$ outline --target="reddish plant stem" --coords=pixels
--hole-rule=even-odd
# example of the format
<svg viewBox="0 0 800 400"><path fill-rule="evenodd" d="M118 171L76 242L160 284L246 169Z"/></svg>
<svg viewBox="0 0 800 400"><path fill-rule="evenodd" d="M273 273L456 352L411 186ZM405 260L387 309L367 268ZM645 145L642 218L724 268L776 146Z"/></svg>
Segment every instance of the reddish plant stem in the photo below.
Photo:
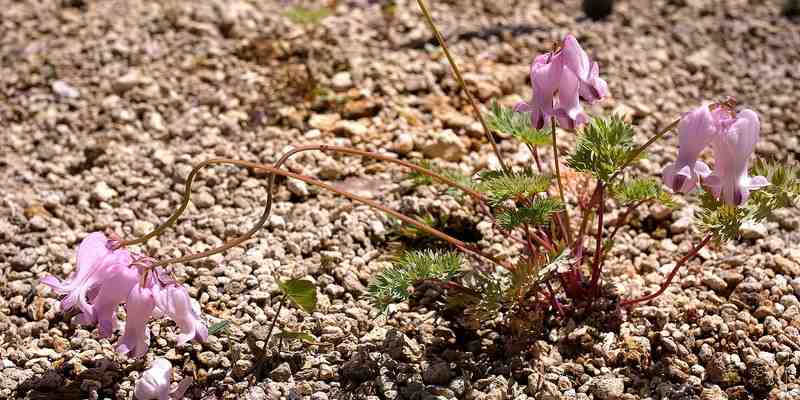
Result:
<svg viewBox="0 0 800 400"><path fill-rule="evenodd" d="M657 291L651 294L635 299L623 300L620 305L624 307L651 300L662 294L669 286L680 268L691 259L698 254L700 250L708 244L713 237L713 233L709 233L685 255L679 260L667 276L665 280Z"/></svg>
<svg viewBox="0 0 800 400"><path fill-rule="evenodd" d="M599 294L599 287L598 283L602 272L602 262L601 264L603 249L604 214L605 208L605 203L604 198L605 190L603 184L598 182L600 193L599 198L597 216L598 214L598 222L596 236L596 247L591 270L592 272L589 290L595 295Z"/></svg>
<svg viewBox="0 0 800 400"><path fill-rule="evenodd" d="M297 179L331 192L361 203L390 215L431 235L447 242L464 252L477 257L482 258L502 267L509 269L509 266L493 257L469 246L463 242L410 217L381 205L376 202L354 194L340 190L332 186L309 177L280 169L275 167L246 161L227 159L211 159L198 164L193 171L192 178L202 168L208 165L219 164L230 164L255 169L267 170L271 175L270 184L274 181L273 176L279 175ZM258 223L245 234L229 241L218 247L203 252L181 257L159 261L153 264L152 267L162 266L174 263L184 263L225 251L242 243L250 238L266 221L269 214L272 199L270 194L268 198L268 206ZM187 193L190 192L191 181L187 179Z"/></svg>
<svg viewBox="0 0 800 400"><path fill-rule="evenodd" d="M556 309L558 313L562 318L566 316L566 315L560 303L556 297L554 293L555 293L549 281L546 284L548 292L549 297L551 301L552 306Z"/></svg>

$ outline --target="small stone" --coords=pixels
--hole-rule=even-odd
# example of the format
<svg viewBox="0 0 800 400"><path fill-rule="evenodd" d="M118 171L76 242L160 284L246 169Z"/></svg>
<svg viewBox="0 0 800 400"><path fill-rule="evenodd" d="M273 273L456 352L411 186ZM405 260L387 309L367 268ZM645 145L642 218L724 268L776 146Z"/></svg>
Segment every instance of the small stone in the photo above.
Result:
<svg viewBox="0 0 800 400"><path fill-rule="evenodd" d="M270 377L273 381L280 382L286 382L291 378L292 374L291 368L287 362L279 364L275 369L270 372Z"/></svg>
<svg viewBox="0 0 800 400"><path fill-rule="evenodd" d="M446 128L461 129L466 127L472 122L471 118L454 110L448 110L439 116L443 123Z"/></svg>
<svg viewBox="0 0 800 400"><path fill-rule="evenodd" d="M147 129L158 132L166 132L167 128L165 127L163 118L161 114L156 112L151 112L147 114L144 122Z"/></svg>
<svg viewBox="0 0 800 400"><path fill-rule="evenodd" d="M699 325L702 331L707 332L716 332L724 322L723 318L718 315L706 315L700 320Z"/></svg>
<svg viewBox="0 0 800 400"><path fill-rule="evenodd" d="M767 228L766 224L762 223L756 223L750 221L744 222L741 227L741 232L742 238L749 240L753 240L765 238L767 235Z"/></svg>
<svg viewBox="0 0 800 400"><path fill-rule="evenodd" d="M197 207L203 209L212 207L215 203L215 199L214 196L207 192L201 192L194 197L193 202Z"/></svg>
<svg viewBox="0 0 800 400"><path fill-rule="evenodd" d="M313 114L309 119L308 123L310 127L318 129L322 131L328 131L332 130L335 126L336 122L340 120L339 114Z"/></svg>
<svg viewBox="0 0 800 400"><path fill-rule="evenodd" d="M670 231L676 234L686 232L692 224L692 218L687 216L683 216L678 219L670 225Z"/></svg>
<svg viewBox="0 0 800 400"><path fill-rule="evenodd" d="M791 276L796 277L800 276L800 260L791 260L787 258L780 255L776 255L773 259L775 263L776 268L776 272Z"/></svg>
<svg viewBox="0 0 800 400"><path fill-rule="evenodd" d="M700 398L702 400L728 400L728 395L718 386L714 385L709 388L704 388L701 393Z"/></svg>
<svg viewBox="0 0 800 400"><path fill-rule="evenodd" d="M413 339L409 339L406 335L396 329L390 329L387 333L384 341L383 342L383 348L388 355L394 359L400 361L412 361L417 359L420 353L419 347Z"/></svg>
<svg viewBox="0 0 800 400"><path fill-rule="evenodd" d="M53 92L59 96L65 98L76 98L80 97L80 93L77 89L66 82L61 80L55 80L51 85Z"/></svg>
<svg viewBox="0 0 800 400"><path fill-rule="evenodd" d="M308 197L309 193L308 185L304 182L299 180L293 179L289 179L287 182L287 187L290 192L295 195L301 197Z"/></svg>
<svg viewBox="0 0 800 400"><path fill-rule="evenodd" d="M377 115L381 108L381 104L369 99L361 99L359 100L352 100L347 102L342 109L342 113L345 118L355 119L359 118L370 117Z"/></svg>
<svg viewBox="0 0 800 400"><path fill-rule="evenodd" d="M386 233L386 229L384 225L381 221L377 220L373 220L369 222L369 224L370 228L375 236L380 237L384 236Z"/></svg>
<svg viewBox="0 0 800 400"><path fill-rule="evenodd" d="M215 367L218 363L218 357L214 352L210 351L204 351L198 354L198 361L204 365L210 367Z"/></svg>
<svg viewBox="0 0 800 400"><path fill-rule="evenodd" d="M396 136L392 146L393 150L399 154L404 155L410 153L414 148L414 139L412 135L407 133L402 133Z"/></svg>
<svg viewBox="0 0 800 400"><path fill-rule="evenodd" d="M422 375L423 382L427 384L434 385L444 385L448 383L450 379L450 368L447 362L436 362L430 364L423 370Z"/></svg>
<svg viewBox="0 0 800 400"><path fill-rule="evenodd" d="M137 70L132 70L116 79L112 85L112 89L119 95L120 95L137 86L142 84L147 83L147 79Z"/></svg>
<svg viewBox="0 0 800 400"><path fill-rule="evenodd" d="M275 214L271 214L269 218L269 226L275 228L281 229L285 227L286 223L285 219L281 216Z"/></svg>
<svg viewBox="0 0 800 400"><path fill-rule="evenodd" d="M712 358L710 362L706 367L708 378L711 382L719 384L725 387L736 385L740 383L741 379L739 372L731 356L726 353L717 353Z"/></svg>
<svg viewBox="0 0 800 400"><path fill-rule="evenodd" d="M138 237L144 236L144 235L153 231L155 227L154 227L153 223L146 221L140 221L138 220L133 223L133 234Z"/></svg>
<svg viewBox="0 0 800 400"><path fill-rule="evenodd" d="M95 186L92 193L96 199L103 202L107 202L113 198L118 194L115 190L108 186L107 182L99 181Z"/></svg>
<svg viewBox="0 0 800 400"><path fill-rule="evenodd" d="M345 120L340 120L335 123L334 131L336 134L343 135L349 137L354 137L365 136L369 129L360 123L355 121Z"/></svg>
<svg viewBox="0 0 800 400"><path fill-rule="evenodd" d="M425 157L430 158L440 158L449 161L457 161L467 154L467 147L457 135L451 130L447 129L437 134L433 140L426 144L423 150Z"/></svg>
<svg viewBox="0 0 800 400"><path fill-rule="evenodd" d="M720 292L726 289L728 285L725 280L718 276L714 274L708 274L702 278L702 283L710 288L715 291Z"/></svg>
<svg viewBox="0 0 800 400"><path fill-rule="evenodd" d="M28 222L30 227L35 231L43 231L47 229L48 223L47 219L40 215L36 215L30 218Z"/></svg>
<svg viewBox="0 0 800 400"><path fill-rule="evenodd" d="M344 90L350 88L353 84L351 75L348 71L344 71L335 74L331 80L331 85L333 89L340 90Z"/></svg>
<svg viewBox="0 0 800 400"><path fill-rule="evenodd" d="M591 384L590 390L594 394L595 398L603 400L611 400L619 398L624 392L624 382L622 378L613 376L601 376L594 379Z"/></svg>

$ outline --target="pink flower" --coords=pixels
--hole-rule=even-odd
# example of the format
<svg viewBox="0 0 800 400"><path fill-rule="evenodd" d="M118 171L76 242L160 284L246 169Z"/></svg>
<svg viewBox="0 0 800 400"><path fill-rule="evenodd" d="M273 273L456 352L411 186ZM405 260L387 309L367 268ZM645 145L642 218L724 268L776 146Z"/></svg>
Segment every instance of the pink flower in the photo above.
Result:
<svg viewBox="0 0 800 400"><path fill-rule="evenodd" d="M180 331L177 341L179 345L183 344L193 339L201 341L207 340L208 334L207 328L200 317L200 311L193 305L185 287L178 285L169 285L155 291L156 306L176 323Z"/></svg>
<svg viewBox="0 0 800 400"><path fill-rule="evenodd" d="M117 347L117 351L124 354L130 354L134 357L138 357L143 355L148 351L150 336L147 323L151 316L155 307L155 300L151 288L147 287L142 288L140 285L136 284L129 292L126 304L127 319L123 336L120 339Z"/></svg>
<svg viewBox="0 0 800 400"><path fill-rule="evenodd" d="M172 373L172 366L170 362L164 358L159 358L154 360L151 367L142 373L142 376L136 381L135 386L134 395L137 400L169 400L170 385Z"/></svg>
<svg viewBox="0 0 800 400"><path fill-rule="evenodd" d="M667 165L663 170L662 175L663 183L677 193L687 193L697 187L700 178L707 178L711 172L709 167L703 162L698 160L699 155L711 142L716 135L716 128L708 105L704 104L682 116L678 126L679 138L679 151L677 159L674 163Z"/></svg>
<svg viewBox="0 0 800 400"><path fill-rule="evenodd" d="M93 308L90 303L98 294L100 284L121 269L130 264L131 260L130 253L125 249L111 250L111 242L103 233L95 232L86 237L78 247L76 269L71 278L63 281L51 276L44 277L41 282L49 286L59 294L66 295L61 302L61 311L68 311L77 305L84 316L82 320L93 314Z"/></svg>
<svg viewBox="0 0 800 400"><path fill-rule="evenodd" d="M715 160L714 173L704 181L714 196L731 205L739 205L747 201L751 190L759 189L768 185L768 180L762 176L749 177L748 173L748 161L754 150L759 137L760 125L758 117L754 111L746 109L734 116L731 111L723 107L716 107L712 112L718 132L712 143Z"/></svg>
<svg viewBox="0 0 800 400"><path fill-rule="evenodd" d="M572 130L588 121L588 116L584 113L580 101L580 97L591 104L609 95L606 82L599 77L599 67L596 62L592 62L572 35L567 35L562 44L562 48L556 51L537 56L531 65L530 72L533 91L533 98L528 102L520 102L515 107L516 112L531 112L531 124L538 129L543 128L548 119L555 117L561 127Z"/></svg>
<svg viewBox="0 0 800 400"><path fill-rule="evenodd" d="M102 338L109 337L113 332L116 327L116 312L119 305L125 302L134 285L138 284L139 272L138 268L130 266L130 259L127 263L119 268L116 272L109 276L105 283L101 286L97 295L94 299L92 307L94 313L90 314L82 314L80 322L87 325L94 324L98 325L99 336Z"/></svg>

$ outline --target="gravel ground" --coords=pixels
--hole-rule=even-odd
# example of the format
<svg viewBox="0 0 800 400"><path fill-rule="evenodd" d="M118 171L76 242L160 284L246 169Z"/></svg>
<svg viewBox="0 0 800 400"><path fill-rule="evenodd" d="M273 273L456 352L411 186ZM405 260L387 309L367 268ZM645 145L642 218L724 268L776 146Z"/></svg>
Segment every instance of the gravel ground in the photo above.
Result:
<svg viewBox="0 0 800 400"><path fill-rule="evenodd" d="M75 0L24 2L0 0L0 179L4 183L0 221L0 398L75 399L132 397L133 383L154 357L165 356L176 366L174 382L193 376L190 398L225 399L450 399L800 399L800 212L782 210L773 222L747 228L741 241L705 250L678 277L666 295L633 310L617 332L602 331L574 321L552 321L527 353L499 349L491 323L474 338L464 340L429 310L399 305L388 318L379 318L364 296L366 284L392 256L394 221L367 208L295 182L279 186L270 224L242 247L172 270L200 303L210 322L231 321L230 332L213 335L207 343L177 347L172 323L153 322L154 339L145 360L129 360L115 354L112 341L95 339L95 333L72 325L57 310L57 298L37 280L49 273L64 277L72 271L75 245L89 232L109 227L127 237L144 234L172 213L192 164L216 156L271 163L290 145L324 142L392 153L407 159L429 158L466 172L497 165L447 67L413 1L398 0L394 14L385 13L377 1L341 1L319 26L296 25L284 16L285 1L138 2ZM614 16L596 23L582 17L579 1L433 1L432 9L479 100L497 98L508 105L529 93L525 79L529 60L567 32L573 32L599 64L613 96L592 112L619 112L635 123L639 142L698 102L732 96L762 116L762 137L757 153L794 163L800 153L798 98L800 91L800 23L780 16L780 1L619 1ZM403 170L351 157L306 153L291 160L287 167L357 191L403 211L444 215L500 257L513 257L515 250L467 205L433 187L415 189L400 183ZM264 175L218 166L202 173L189 209L176 228L144 246L162 258L207 249L246 231L260 214L265 192ZM631 227L621 232L606 276L628 297L652 289L697 236L690 224L692 209L639 208ZM309 315L287 306L279 312L282 326L308 329L320 339L320 346L287 345L268 362L266 378L256 382L245 374L254 361L246 337L262 339L278 307L275 275L312 278L319 286L319 311ZM675 154L675 139L656 145L652 156L637 166L654 175ZM500 140L501 149L516 165L530 162L526 150L510 140ZM305 63L326 93L313 97ZM572 135L561 131L561 143L570 144Z"/></svg>

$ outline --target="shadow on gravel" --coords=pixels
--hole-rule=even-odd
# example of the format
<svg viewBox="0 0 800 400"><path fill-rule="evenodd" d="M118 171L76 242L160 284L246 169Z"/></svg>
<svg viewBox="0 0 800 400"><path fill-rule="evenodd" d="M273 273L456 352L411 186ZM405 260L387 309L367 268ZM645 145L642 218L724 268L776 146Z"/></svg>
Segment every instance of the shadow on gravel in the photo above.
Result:
<svg viewBox="0 0 800 400"><path fill-rule="evenodd" d="M95 365L76 374L72 369L72 363L63 362L59 368L49 369L41 374L32 377L22 382L17 388L14 397L19 399L42 400L79 400L89 398L90 392L95 392L102 397L116 398L115 393L111 390L115 383L119 382L132 371L144 369L144 360L139 360L123 368L113 361L104 358L96 360L92 360L85 363Z"/></svg>

